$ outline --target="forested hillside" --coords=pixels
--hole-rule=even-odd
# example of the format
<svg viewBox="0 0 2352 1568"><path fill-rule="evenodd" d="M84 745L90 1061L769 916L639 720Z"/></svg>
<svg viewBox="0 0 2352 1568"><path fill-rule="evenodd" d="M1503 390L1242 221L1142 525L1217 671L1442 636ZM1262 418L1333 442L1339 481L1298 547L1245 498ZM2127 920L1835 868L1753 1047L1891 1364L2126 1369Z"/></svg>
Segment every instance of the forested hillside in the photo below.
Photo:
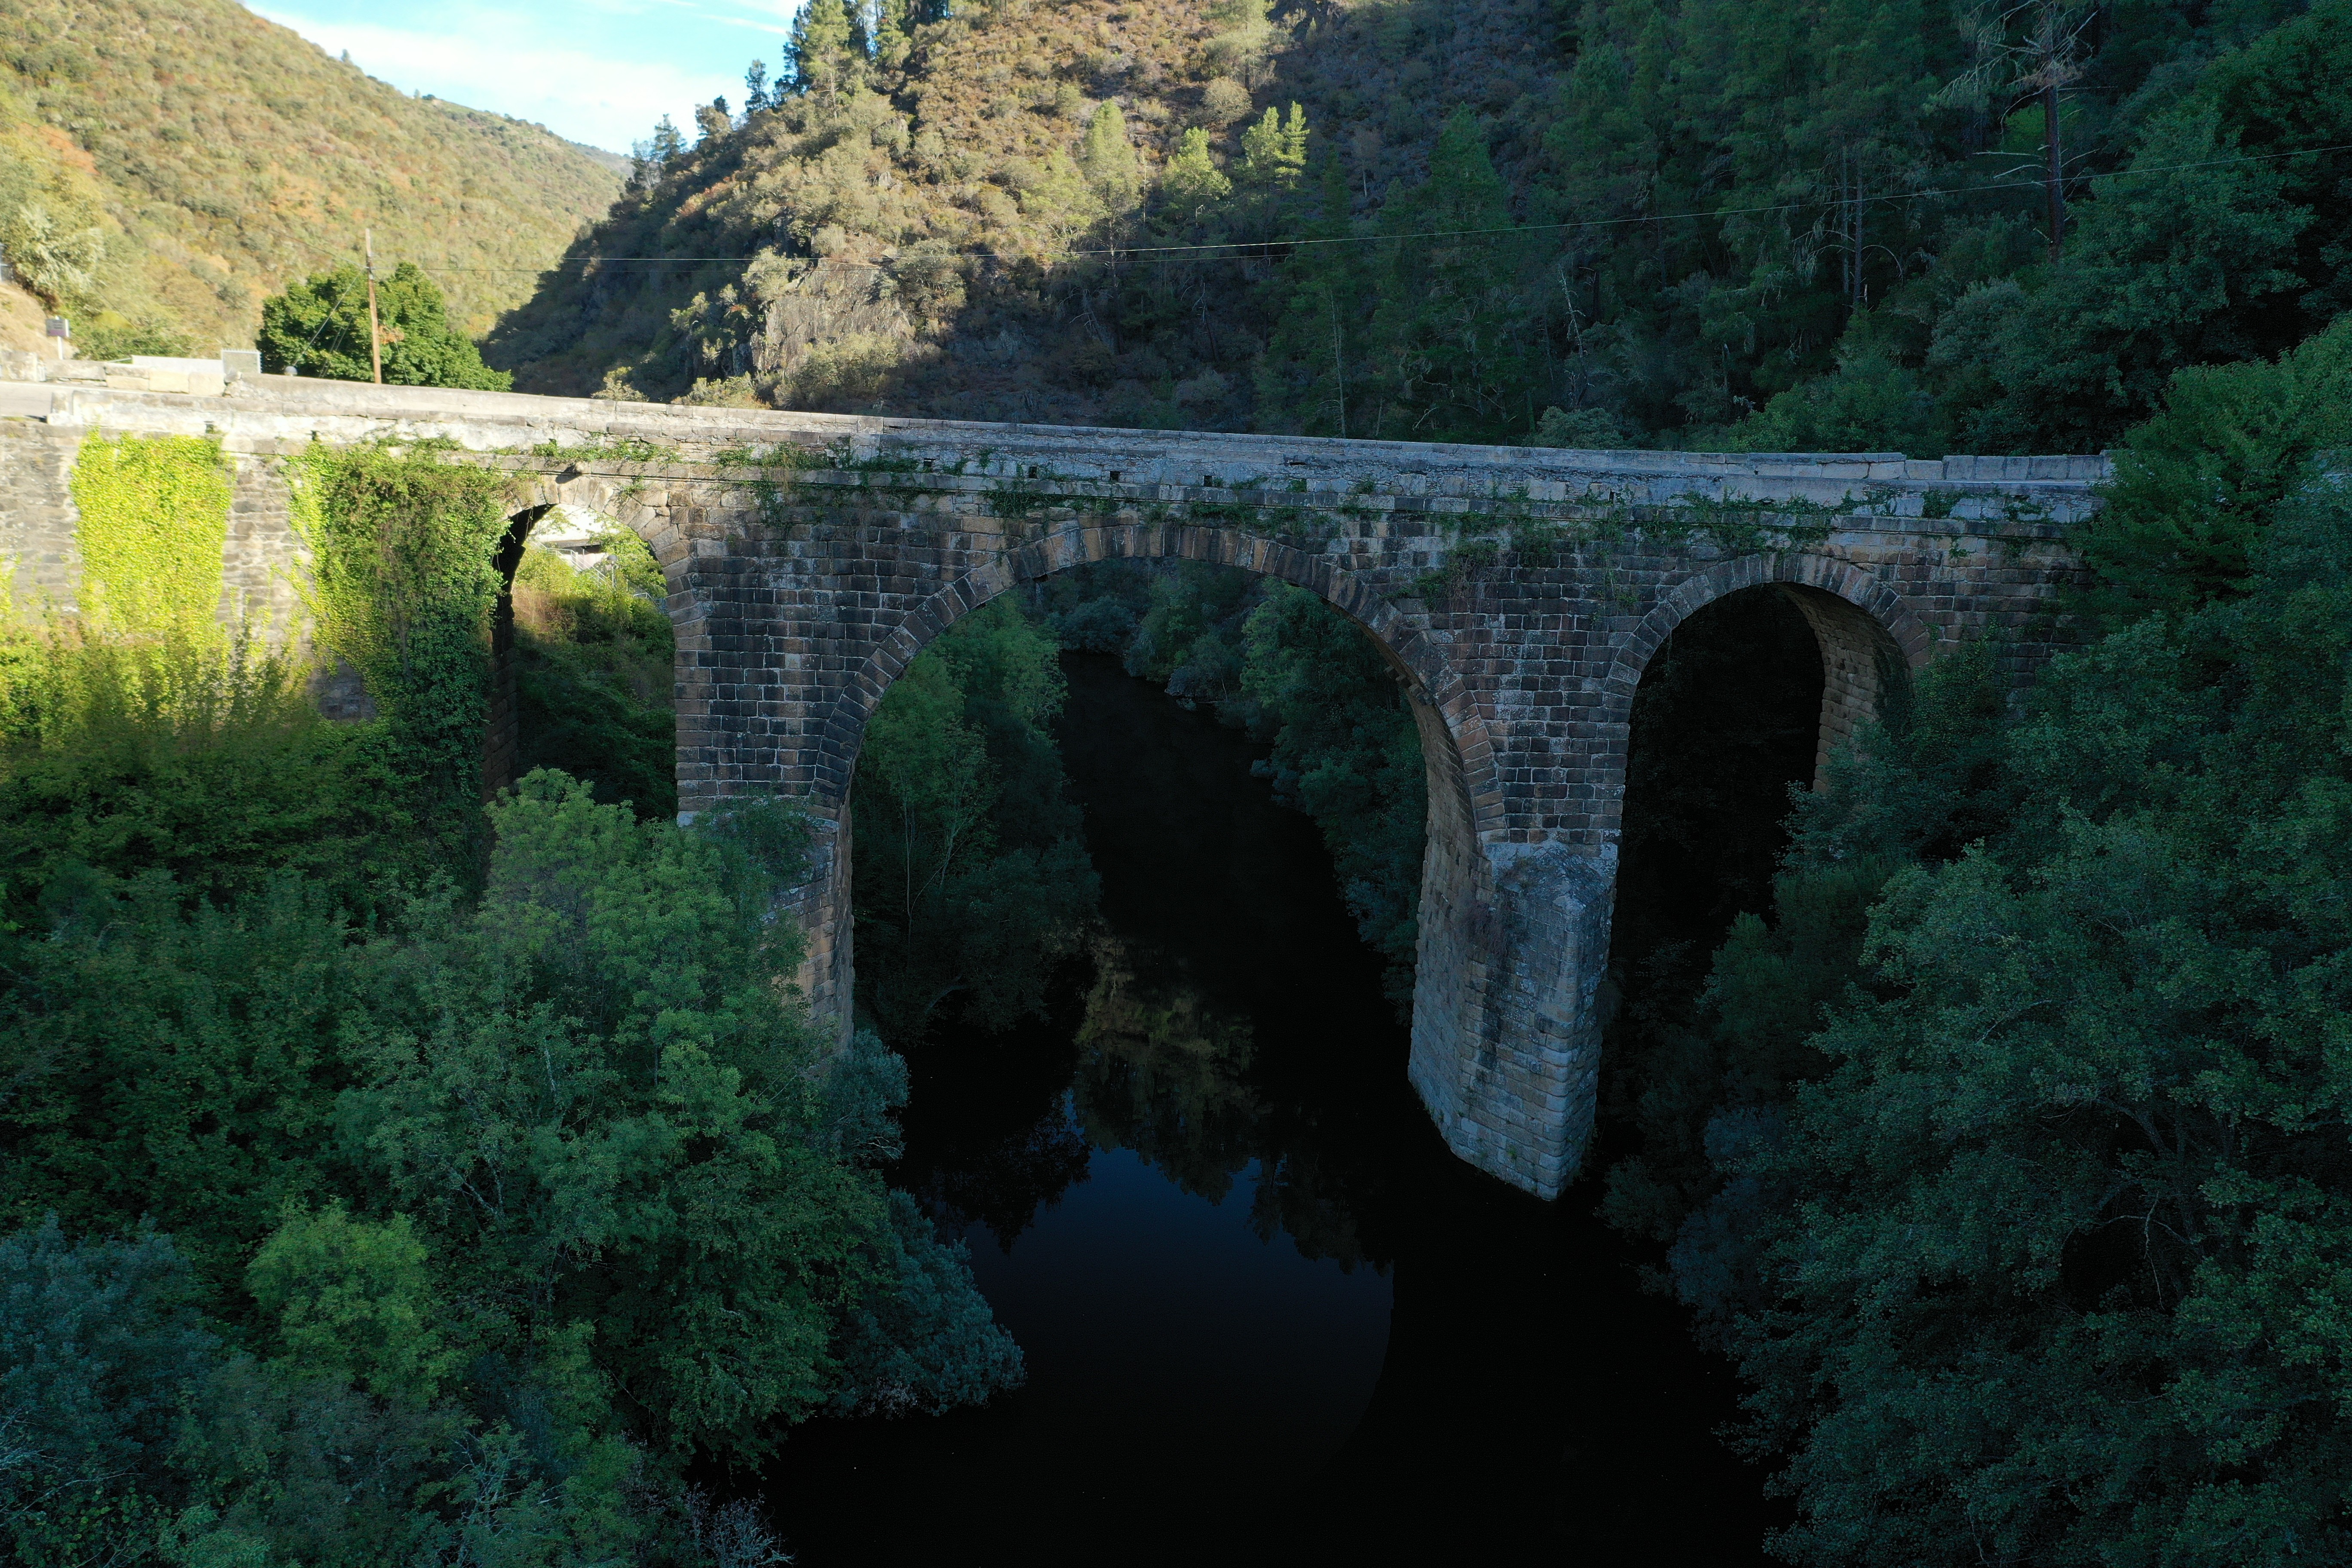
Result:
<svg viewBox="0 0 2352 1568"><path fill-rule="evenodd" d="M743 105L706 105L692 140L665 128L644 146L628 192L489 348L523 387L952 416L1566 443L1997 450L2096 448L2154 410L2165 378L2181 366L2276 354L2327 322L2351 206L2333 196L2352 166L2352 12L2280 0L1948 8L1918 0L1614 0L1265 5L1259 0L1125 6L1099 0L850 7L818 0L772 89L761 69Z"/></svg>
<svg viewBox="0 0 2352 1568"><path fill-rule="evenodd" d="M85 348L119 349L141 331L208 352L220 342L250 343L262 298L295 278L355 257L364 227L373 226L380 255L419 261L448 288L453 320L476 335L530 290L536 273L613 195L620 181L598 155L532 125L428 99L412 99L229 0L0 0L0 245L24 281L74 318Z"/></svg>

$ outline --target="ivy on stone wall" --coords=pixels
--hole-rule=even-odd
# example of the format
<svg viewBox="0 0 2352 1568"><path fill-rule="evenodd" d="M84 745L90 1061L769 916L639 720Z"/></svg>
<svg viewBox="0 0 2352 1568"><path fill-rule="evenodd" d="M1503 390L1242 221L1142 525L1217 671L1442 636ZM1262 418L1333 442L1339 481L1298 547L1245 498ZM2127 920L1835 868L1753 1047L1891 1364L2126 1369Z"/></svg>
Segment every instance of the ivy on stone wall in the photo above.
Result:
<svg viewBox="0 0 2352 1568"><path fill-rule="evenodd" d="M488 626L502 581L495 558L510 521L509 481L500 473L448 462L434 447L375 446L306 453L288 464L293 525L310 554L307 581L298 584L322 647L357 668L387 726L399 775L416 781L425 813L445 821L468 821L478 793L488 692Z"/></svg>
<svg viewBox="0 0 2352 1568"><path fill-rule="evenodd" d="M77 535L84 572L80 596L83 616L94 626L130 635L203 633L215 624L220 605L232 483L219 443L206 437L128 436L111 441L94 432L82 443L69 485L79 514Z"/></svg>

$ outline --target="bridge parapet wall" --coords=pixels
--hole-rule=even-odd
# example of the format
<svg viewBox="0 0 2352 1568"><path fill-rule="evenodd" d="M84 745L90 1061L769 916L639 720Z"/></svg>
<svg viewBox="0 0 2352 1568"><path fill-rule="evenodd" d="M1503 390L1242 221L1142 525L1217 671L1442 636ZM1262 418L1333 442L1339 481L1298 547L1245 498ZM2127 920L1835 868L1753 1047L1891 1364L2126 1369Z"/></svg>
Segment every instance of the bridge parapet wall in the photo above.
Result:
<svg viewBox="0 0 2352 1568"><path fill-rule="evenodd" d="M296 561L277 458L311 444L434 438L514 473L517 513L557 501L602 510L640 532L665 565L677 643L680 804L704 811L750 791L802 795L821 818L815 872L795 898L811 936L811 999L846 1023L851 993L849 797L866 719L903 668L948 625L1003 592L1086 561L1123 558L1219 561L1310 587L1356 618L1389 654L1421 721L1432 799L1411 1074L1451 1143L1480 1166L1549 1196L1572 1177L1591 1123L1632 703L1647 662L1684 619L1727 593L1787 593L1812 623L1825 657L1822 752L1849 738L1942 646L1991 637L2021 679L2063 637L2052 598L2075 574L2063 531L2095 506L2100 458L1592 452L961 423L639 405L260 379L215 399L68 388L52 395L47 420L0 419L0 550L26 562L21 584L70 605L74 571L67 468L89 433L213 434L238 466L232 575L251 599Z"/></svg>

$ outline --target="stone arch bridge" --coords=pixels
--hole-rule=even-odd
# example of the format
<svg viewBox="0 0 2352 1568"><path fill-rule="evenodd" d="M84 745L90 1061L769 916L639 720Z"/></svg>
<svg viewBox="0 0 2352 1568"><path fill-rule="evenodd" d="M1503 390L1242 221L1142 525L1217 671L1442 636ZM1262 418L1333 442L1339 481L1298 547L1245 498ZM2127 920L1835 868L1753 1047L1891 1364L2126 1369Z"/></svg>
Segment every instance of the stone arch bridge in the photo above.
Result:
<svg viewBox="0 0 2352 1568"><path fill-rule="evenodd" d="M803 796L821 826L811 879L796 895L812 949L805 984L815 1008L845 1021L850 1007L849 795L865 722L891 682L943 627L1015 584L1087 561L1120 558L1220 562L1311 588L1354 618L1387 654L1420 724L1430 803L1409 1072L1430 1113L1462 1158L1547 1198L1574 1176L1591 1125L1631 707L1646 662L1683 619L1718 596L1756 588L1785 593L1811 624L1824 659L1822 756L1902 690L1909 672L1954 642L1998 636L2002 661L2021 679L2058 640L2051 597L2075 574L2061 531L2094 506L2100 459L1594 452L966 423L640 405L253 377L211 397L68 384L0 389L1 552L19 559L18 587L70 605L76 574L67 469L89 432L215 434L237 468L227 592L291 615L282 568L297 553L274 458L305 443L439 438L515 475L520 524L562 502L616 516L647 540L667 572L676 630L678 787L688 813L751 791ZM493 716L485 769L494 784L512 756L510 707Z"/></svg>

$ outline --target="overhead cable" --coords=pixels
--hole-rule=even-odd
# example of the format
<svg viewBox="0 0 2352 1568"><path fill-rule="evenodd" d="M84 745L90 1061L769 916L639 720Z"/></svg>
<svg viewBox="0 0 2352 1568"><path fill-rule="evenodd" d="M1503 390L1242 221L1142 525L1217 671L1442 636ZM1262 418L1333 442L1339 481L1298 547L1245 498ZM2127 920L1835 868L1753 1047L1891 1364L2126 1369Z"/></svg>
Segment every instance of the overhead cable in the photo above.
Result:
<svg viewBox="0 0 2352 1568"><path fill-rule="evenodd" d="M2035 179L1710 209L1473 228L1299 237L1259 240L1081 248L1057 252L1057 258L1157 259L1221 261L1320 247L1391 243L1404 240L1483 238L1771 214L1820 206L1902 202L2045 188L2046 181ZM743 255L565 258L541 267L507 267L480 264L444 265L437 270L543 273L574 268L703 265L751 262L777 254L772 251ZM2352 151L2352 142L2280 153L2251 154L2158 165L2136 165L2084 179L2111 179ZM954 259L1024 259L984 248L935 253ZM893 271L894 263L817 259L823 267Z"/></svg>

